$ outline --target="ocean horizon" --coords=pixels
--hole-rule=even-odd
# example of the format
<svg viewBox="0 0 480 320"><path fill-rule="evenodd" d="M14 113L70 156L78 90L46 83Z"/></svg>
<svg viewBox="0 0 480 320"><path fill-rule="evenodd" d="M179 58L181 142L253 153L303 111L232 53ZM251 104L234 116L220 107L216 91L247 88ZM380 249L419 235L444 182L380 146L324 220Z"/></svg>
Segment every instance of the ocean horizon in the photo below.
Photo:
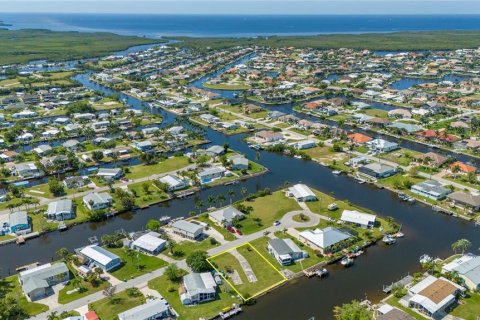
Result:
<svg viewBox="0 0 480 320"><path fill-rule="evenodd" d="M0 21L10 25L7 29L47 29L57 31L110 32L125 35L130 35L154 37L171 36L213 37L293 36L298 35L381 33L410 31L475 30L480 30L480 15L188 15L136 14L90 14L0 13Z"/></svg>

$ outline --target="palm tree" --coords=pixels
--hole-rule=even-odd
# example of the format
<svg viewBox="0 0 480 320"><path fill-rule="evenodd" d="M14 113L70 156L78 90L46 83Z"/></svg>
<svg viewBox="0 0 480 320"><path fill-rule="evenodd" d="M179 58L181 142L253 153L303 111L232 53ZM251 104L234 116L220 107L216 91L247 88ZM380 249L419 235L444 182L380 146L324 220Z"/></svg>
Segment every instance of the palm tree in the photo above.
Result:
<svg viewBox="0 0 480 320"><path fill-rule="evenodd" d="M248 189L246 187L242 187L241 189L241 193L244 198L248 193Z"/></svg>
<svg viewBox="0 0 480 320"><path fill-rule="evenodd" d="M217 195L217 200L220 204L220 206L223 206L223 203L226 199L224 194L222 193L221 193Z"/></svg>
<svg viewBox="0 0 480 320"><path fill-rule="evenodd" d="M461 251L462 254L471 247L471 243L469 240L465 239L460 239L451 244L452 249L454 252Z"/></svg>
<svg viewBox="0 0 480 320"><path fill-rule="evenodd" d="M59 318L56 311L51 312L47 317L47 320L55 320L59 319Z"/></svg>
<svg viewBox="0 0 480 320"><path fill-rule="evenodd" d="M199 211L199 215L201 212L201 210L204 206L204 204L202 200L198 199L199 200L195 201L195 206Z"/></svg>
<svg viewBox="0 0 480 320"><path fill-rule="evenodd" d="M236 193L235 192L233 189L229 189L228 192L228 194L230 198L230 204L232 204L233 197L234 197Z"/></svg>

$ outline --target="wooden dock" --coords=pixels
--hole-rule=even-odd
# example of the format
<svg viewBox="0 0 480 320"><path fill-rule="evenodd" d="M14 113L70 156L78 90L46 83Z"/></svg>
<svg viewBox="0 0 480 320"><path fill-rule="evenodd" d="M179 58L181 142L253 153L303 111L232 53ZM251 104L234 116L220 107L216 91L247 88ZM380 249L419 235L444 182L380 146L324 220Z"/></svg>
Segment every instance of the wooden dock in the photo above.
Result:
<svg viewBox="0 0 480 320"><path fill-rule="evenodd" d="M404 287L412 282L414 278L410 275L408 275L396 282L394 282L389 285L384 285L382 291L387 294L391 293L392 289L399 287Z"/></svg>

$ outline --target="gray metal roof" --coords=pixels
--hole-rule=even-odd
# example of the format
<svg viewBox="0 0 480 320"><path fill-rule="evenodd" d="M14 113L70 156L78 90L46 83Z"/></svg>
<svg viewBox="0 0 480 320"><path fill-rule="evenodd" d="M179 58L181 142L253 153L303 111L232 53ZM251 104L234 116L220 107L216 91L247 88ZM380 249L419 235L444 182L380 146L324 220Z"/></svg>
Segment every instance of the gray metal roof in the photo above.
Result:
<svg viewBox="0 0 480 320"><path fill-rule="evenodd" d="M268 241L269 245L280 255L284 255L291 254L295 252L301 252L301 251L295 243L290 239L272 239Z"/></svg>
<svg viewBox="0 0 480 320"><path fill-rule="evenodd" d="M434 180L429 180L422 182L412 186L412 190L413 189L419 190L432 195L436 195L438 196L449 193L451 191L441 186L443 185L440 184L440 183Z"/></svg>
<svg viewBox="0 0 480 320"><path fill-rule="evenodd" d="M454 270L467 278L477 286L480 285L480 256L478 256L465 262L456 267Z"/></svg>
<svg viewBox="0 0 480 320"><path fill-rule="evenodd" d="M49 213L47 214L55 214L65 212L71 212L73 207L72 204L72 200L70 199L62 199L57 201L49 203L47 212Z"/></svg>
<svg viewBox="0 0 480 320"><path fill-rule="evenodd" d="M83 199L88 203L92 200L94 204L102 203L106 203L112 201L112 197L107 193L106 192L100 193L93 192L85 196Z"/></svg>
<svg viewBox="0 0 480 320"><path fill-rule="evenodd" d="M239 218L244 217L244 214L235 208L231 206L229 206L209 213L209 215L219 222L225 220L230 223L234 217L238 217Z"/></svg>
<svg viewBox="0 0 480 320"><path fill-rule="evenodd" d="M49 287L49 286L46 280L47 279L54 277L58 275L68 273L69 270L65 263L61 262L60 263L50 264L40 266L33 269L24 271L20 273L20 278L23 283L22 287L25 293L29 293L37 289L41 288L45 288Z"/></svg>
<svg viewBox="0 0 480 320"><path fill-rule="evenodd" d="M194 234L200 230L203 230L203 227L201 226L185 220L177 220L172 224L172 228L176 228L187 232L190 233Z"/></svg>
<svg viewBox="0 0 480 320"><path fill-rule="evenodd" d="M190 295L192 296L199 293L215 293L215 283L210 273L211 280L210 278L209 284L205 282L206 278L205 275L210 274L208 273L191 273L183 277L184 285Z"/></svg>
<svg viewBox="0 0 480 320"><path fill-rule="evenodd" d="M454 192L449 195L448 196L449 199L464 203L465 203L474 207L479 206L480 206L480 195L478 194L473 194L469 192L459 191L455 192Z"/></svg>
<svg viewBox="0 0 480 320"><path fill-rule="evenodd" d="M24 225L28 225L28 216L26 212L24 211L18 211L14 212L9 215L9 220L10 226Z"/></svg>
<svg viewBox="0 0 480 320"><path fill-rule="evenodd" d="M154 316L161 314L169 310L169 304L163 299L155 299L149 301L146 303L135 307L119 314L118 315L119 320L138 320L153 319Z"/></svg>

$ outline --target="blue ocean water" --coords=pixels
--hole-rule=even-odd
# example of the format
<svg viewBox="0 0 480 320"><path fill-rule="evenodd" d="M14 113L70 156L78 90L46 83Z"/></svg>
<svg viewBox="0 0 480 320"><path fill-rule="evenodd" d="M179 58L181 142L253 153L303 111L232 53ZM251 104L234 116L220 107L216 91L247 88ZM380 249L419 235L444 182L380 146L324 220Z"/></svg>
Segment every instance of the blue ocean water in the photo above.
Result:
<svg viewBox="0 0 480 320"><path fill-rule="evenodd" d="M121 34L146 36L155 37L177 35L177 36L246 37L280 35L304 35L338 33L358 33L437 30L480 30L480 15L363 15L359 16L345 15L317 15L313 16L297 15L166 15L110 14L24 14L0 13L0 20L13 25L11 29L38 28L62 31L107 31Z"/></svg>

